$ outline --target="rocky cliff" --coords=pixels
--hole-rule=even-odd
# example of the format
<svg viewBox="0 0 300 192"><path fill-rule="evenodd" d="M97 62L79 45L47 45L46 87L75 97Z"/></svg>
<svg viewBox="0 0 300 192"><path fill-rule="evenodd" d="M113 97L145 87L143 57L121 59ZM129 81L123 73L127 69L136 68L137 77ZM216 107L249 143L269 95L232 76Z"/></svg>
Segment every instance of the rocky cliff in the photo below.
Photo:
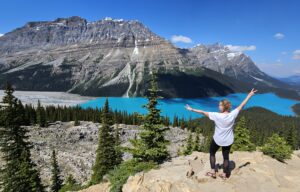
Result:
<svg viewBox="0 0 300 192"><path fill-rule="evenodd" d="M188 156L182 156L174 158L169 162L162 164L159 169L149 171L145 173L141 172L129 178L123 188L123 192L210 192L220 191L225 192L254 192L300 192L300 155L299 151L295 151L291 159L283 163L264 155L260 152L234 152L230 157L231 161L230 162L231 174L230 178L224 181L220 178L215 179L204 176L206 171L210 170L209 162L208 160L209 154L197 152L195 152ZM103 183L81 191L82 192L109 192L109 183ZM221 152L217 152L217 163L222 164L222 156Z"/></svg>
<svg viewBox="0 0 300 192"><path fill-rule="evenodd" d="M96 96L145 96L148 85L149 75L153 69L159 70L159 85L163 91L165 97L193 97L217 95L223 95L234 92L247 90L254 85L272 88L283 87L287 85L270 77L258 69L250 57L244 54L231 51L225 46L219 44L211 45L202 45L189 49L180 49L167 40L157 35L140 22L133 20L126 20L106 18L98 21L90 22L82 18L76 16L67 18L59 18L53 21L29 22L23 26L5 34L0 37L0 87L8 80L19 90L56 91L66 91L83 95Z"/></svg>

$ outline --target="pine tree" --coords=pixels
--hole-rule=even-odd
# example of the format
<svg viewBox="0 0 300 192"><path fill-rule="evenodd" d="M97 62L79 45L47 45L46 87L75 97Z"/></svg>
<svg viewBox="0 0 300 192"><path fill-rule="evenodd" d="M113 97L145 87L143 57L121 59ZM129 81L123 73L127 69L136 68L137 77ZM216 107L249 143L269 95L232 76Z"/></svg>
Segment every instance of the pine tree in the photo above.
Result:
<svg viewBox="0 0 300 192"><path fill-rule="evenodd" d="M46 125L46 121L45 110L43 106L41 106L41 104L39 100L38 99L37 112L37 124L41 127L45 127Z"/></svg>
<svg viewBox="0 0 300 192"><path fill-rule="evenodd" d="M262 149L261 149L263 153L272 157L273 158L277 159L277 160L282 162L286 159L290 159L291 157L292 151L293 153L291 146L287 144L286 140L282 137L281 138L278 134L274 133L271 137L268 138L266 143L263 145Z"/></svg>
<svg viewBox="0 0 300 192"><path fill-rule="evenodd" d="M297 148L298 143L297 138L297 131L295 126L293 125L294 126L290 126L288 130L287 140L286 138L287 143L291 146L293 150L296 150Z"/></svg>
<svg viewBox="0 0 300 192"><path fill-rule="evenodd" d="M116 165L119 165L122 161L122 153L121 148L120 133L120 128L117 126L115 130L115 143L116 159Z"/></svg>
<svg viewBox="0 0 300 192"><path fill-rule="evenodd" d="M203 146L202 147L201 151L205 152L209 152L210 145L212 141L213 137L213 133L212 132L208 132L207 136L205 137Z"/></svg>
<svg viewBox="0 0 300 192"><path fill-rule="evenodd" d="M74 126L79 126L80 124L79 120L78 119L77 114L75 114L75 115L74 119L75 117L74 122Z"/></svg>
<svg viewBox="0 0 300 192"><path fill-rule="evenodd" d="M81 189L81 185L78 183L77 182L73 176L72 174L68 174L68 175L65 180L64 183L64 184L60 190L60 192L75 191L77 191Z"/></svg>
<svg viewBox="0 0 300 192"><path fill-rule="evenodd" d="M108 173L109 170L113 169L116 164L117 164L116 159L115 141L112 128L111 128L109 123L113 122L112 121L112 117L110 113L109 108L108 99L106 99L103 109L101 111L102 118L101 120L102 126L99 130L98 145L96 152L96 160L94 165L93 166L93 172L90 184L96 184L102 181L103 176Z"/></svg>
<svg viewBox="0 0 300 192"><path fill-rule="evenodd" d="M0 191L4 192L25 191L29 191L38 192L43 191L44 187L42 186L39 174L36 169L36 165L32 162L30 152L32 145L28 140L27 131L22 125L24 124L24 108L22 104L18 99L13 96L14 91L10 84L6 85L5 95L3 98L3 103L7 104L7 107L1 111L0 116L0 149L3 155L4 165L1 169L0 176Z"/></svg>
<svg viewBox="0 0 300 192"><path fill-rule="evenodd" d="M62 179L61 181L60 170L57 162L56 153L54 149L52 152L51 162L52 168L51 187L51 191L53 192L57 192L61 189L62 185L62 181L63 183Z"/></svg>
<svg viewBox="0 0 300 192"><path fill-rule="evenodd" d="M175 115L173 119L173 123L172 126L174 127L178 127L179 123L178 121L178 117Z"/></svg>
<svg viewBox="0 0 300 192"><path fill-rule="evenodd" d="M183 151L184 156L185 155L188 155L192 153L193 151L193 140L192 133L190 132L187 140L186 145Z"/></svg>
<svg viewBox="0 0 300 192"><path fill-rule="evenodd" d="M77 182L73 176L72 174L69 174L66 179L65 184L68 185L72 186L76 184L77 184Z"/></svg>
<svg viewBox="0 0 300 192"><path fill-rule="evenodd" d="M246 126L246 120L244 116L242 116L238 122L234 130L234 135L235 139L234 143L231 148L231 151L254 151L256 147L255 146L251 141L250 137L250 133Z"/></svg>
<svg viewBox="0 0 300 192"><path fill-rule="evenodd" d="M200 135L199 130L200 129L197 129L195 139L193 143L193 151L197 151L200 152L202 150L201 147L199 133Z"/></svg>
<svg viewBox="0 0 300 192"><path fill-rule="evenodd" d="M159 96L158 95L158 88L156 80L156 73L152 73L150 85L149 94L147 93L148 103L142 107L147 108L148 112L144 117L144 124L142 125L142 129L139 134L139 138L129 140L133 147L131 148L123 148L127 151L132 154L134 158L143 161L153 161L158 163L162 162L169 157L167 146L169 141L164 138L165 131L169 129L164 127L162 123L162 119L160 115L160 109L157 108L158 100Z"/></svg>

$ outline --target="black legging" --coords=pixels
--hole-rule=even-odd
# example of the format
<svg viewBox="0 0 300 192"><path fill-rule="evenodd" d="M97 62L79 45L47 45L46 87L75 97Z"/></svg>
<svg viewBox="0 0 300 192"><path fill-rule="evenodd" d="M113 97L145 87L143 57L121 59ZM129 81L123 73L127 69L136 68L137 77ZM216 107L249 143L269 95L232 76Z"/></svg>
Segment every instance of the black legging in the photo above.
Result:
<svg viewBox="0 0 300 192"><path fill-rule="evenodd" d="M221 147L215 143L214 139L212 139L210 146L210 161L211 169L215 169L215 165L216 161L215 155L218 150ZM229 156L231 145L227 146L222 146L222 152L224 161L223 162L223 171L224 173L228 173L229 163Z"/></svg>

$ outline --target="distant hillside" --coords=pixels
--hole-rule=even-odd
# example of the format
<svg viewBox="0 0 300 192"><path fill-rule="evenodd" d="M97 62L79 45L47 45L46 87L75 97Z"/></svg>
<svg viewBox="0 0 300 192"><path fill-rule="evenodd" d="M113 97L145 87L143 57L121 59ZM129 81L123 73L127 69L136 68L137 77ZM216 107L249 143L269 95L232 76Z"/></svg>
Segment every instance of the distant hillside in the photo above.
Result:
<svg viewBox="0 0 300 192"><path fill-rule="evenodd" d="M300 90L300 75L295 75L291 76L283 78L280 78L278 79L286 83L295 87Z"/></svg>

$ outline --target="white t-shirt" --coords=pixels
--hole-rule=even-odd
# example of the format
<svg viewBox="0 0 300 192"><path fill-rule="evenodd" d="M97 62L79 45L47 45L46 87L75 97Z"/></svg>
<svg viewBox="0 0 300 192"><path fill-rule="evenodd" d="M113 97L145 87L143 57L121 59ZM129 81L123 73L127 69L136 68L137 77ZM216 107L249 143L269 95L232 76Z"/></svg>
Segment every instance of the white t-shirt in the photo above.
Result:
<svg viewBox="0 0 300 192"><path fill-rule="evenodd" d="M238 108L237 108L232 111L228 113L210 112L208 112L209 119L213 120L215 123L215 131L213 137L213 138L218 145L221 146L228 146L232 144L234 140L234 138L233 129L236 117L238 116L239 110Z"/></svg>

